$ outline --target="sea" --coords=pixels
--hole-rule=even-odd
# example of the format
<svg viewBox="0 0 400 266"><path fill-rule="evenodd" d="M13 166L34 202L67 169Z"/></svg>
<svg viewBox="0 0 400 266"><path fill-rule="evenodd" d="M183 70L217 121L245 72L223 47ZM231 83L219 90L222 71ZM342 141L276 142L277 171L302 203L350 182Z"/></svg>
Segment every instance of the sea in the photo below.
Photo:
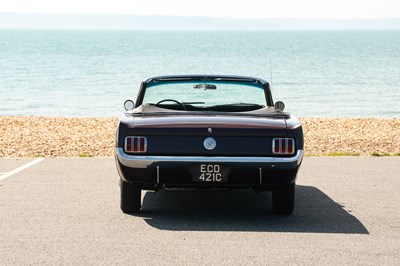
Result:
<svg viewBox="0 0 400 266"><path fill-rule="evenodd" d="M338 31L303 31L299 30L285 31L157 31L138 30L134 31L108 30L27 30L1 29L0 34L0 116L56 116L79 117L116 117L124 112L123 104L126 99L135 100L141 81L153 76L175 74L223 74L253 76L265 79L272 84L273 99L285 102L286 111L302 117L375 117L400 118L400 30L358 31L354 30Z"/></svg>

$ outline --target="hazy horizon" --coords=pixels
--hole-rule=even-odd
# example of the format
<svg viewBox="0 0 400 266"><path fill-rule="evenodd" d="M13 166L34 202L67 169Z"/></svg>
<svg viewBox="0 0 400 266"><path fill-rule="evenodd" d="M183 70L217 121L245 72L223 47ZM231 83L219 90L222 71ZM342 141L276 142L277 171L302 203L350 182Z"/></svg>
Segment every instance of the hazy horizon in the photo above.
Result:
<svg viewBox="0 0 400 266"><path fill-rule="evenodd" d="M395 30L400 29L400 17L392 18L370 19L324 19L302 18L232 18L197 16L179 16L157 15L103 14L54 14L32 13L0 12L0 28L5 29L89 29L152 30L163 30L167 29L174 30L280 30L347 30L365 30L381 30L388 29Z"/></svg>
<svg viewBox="0 0 400 266"><path fill-rule="evenodd" d="M264 0L228 1L230 0L202 0L201 3L194 3L189 1L175 0L166 1L162 0L131 1L123 0L87 0L83 1L79 0L58 1L50 0L14 0L12 1L6 1L0 5L0 12L14 12L52 14L107 14L169 16L205 17L226 18L250 18L273 19L287 18L312 19L375 19L400 17L398 0L339 0L331 1L309 0L298 1L296 0L285 0L265 2Z"/></svg>

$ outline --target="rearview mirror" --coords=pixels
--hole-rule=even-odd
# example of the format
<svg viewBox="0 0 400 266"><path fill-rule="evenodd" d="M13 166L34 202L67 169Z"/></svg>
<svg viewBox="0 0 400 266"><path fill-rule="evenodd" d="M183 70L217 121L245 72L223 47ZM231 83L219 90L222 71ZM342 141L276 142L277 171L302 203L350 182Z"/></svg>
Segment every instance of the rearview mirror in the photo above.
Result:
<svg viewBox="0 0 400 266"><path fill-rule="evenodd" d="M128 101L127 99L124 103L124 107L126 111L129 111L134 109L134 103L133 101L128 99Z"/></svg>
<svg viewBox="0 0 400 266"><path fill-rule="evenodd" d="M281 101L277 101L274 106L276 110L283 111L285 108L285 104Z"/></svg>
<svg viewBox="0 0 400 266"><path fill-rule="evenodd" d="M204 83L200 84L197 84L192 87L195 89L200 89L209 90L209 89L213 90L217 89L217 86L212 84L209 84Z"/></svg>

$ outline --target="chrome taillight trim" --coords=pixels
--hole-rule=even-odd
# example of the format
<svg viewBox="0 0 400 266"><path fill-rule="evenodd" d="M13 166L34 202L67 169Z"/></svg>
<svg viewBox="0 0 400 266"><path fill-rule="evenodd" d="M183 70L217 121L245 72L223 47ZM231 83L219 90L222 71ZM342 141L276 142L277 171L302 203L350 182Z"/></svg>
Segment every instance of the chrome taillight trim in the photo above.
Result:
<svg viewBox="0 0 400 266"><path fill-rule="evenodd" d="M295 152L295 140L292 138L274 138L272 141L272 152L273 154L282 155L293 155ZM276 147L275 143L277 142L279 143L278 152L276 152ZM283 152L282 148L283 144L282 146L283 140L285 143L285 149ZM289 142L291 142L291 150L289 150Z"/></svg>
<svg viewBox="0 0 400 266"><path fill-rule="evenodd" d="M124 142L124 151L127 153L146 153L147 151L147 138L143 136L126 136ZM131 139L131 148L129 151L128 148L128 139ZM135 150L134 144L136 138L138 145L138 149ZM140 140L142 140L144 141L143 146L143 148L141 144L140 146Z"/></svg>

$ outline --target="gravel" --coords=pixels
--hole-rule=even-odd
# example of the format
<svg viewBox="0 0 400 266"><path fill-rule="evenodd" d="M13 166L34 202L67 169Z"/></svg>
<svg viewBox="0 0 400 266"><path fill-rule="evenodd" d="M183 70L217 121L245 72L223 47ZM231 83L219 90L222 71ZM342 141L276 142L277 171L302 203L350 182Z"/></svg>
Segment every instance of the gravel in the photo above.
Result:
<svg viewBox="0 0 400 266"><path fill-rule="evenodd" d="M118 118L87 118L65 117L22 117L0 116L0 157L108 157L114 154L115 134ZM325 155L336 156L367 156L400 155L400 119L356 118L301 118L305 135L305 154L315 156Z"/></svg>

